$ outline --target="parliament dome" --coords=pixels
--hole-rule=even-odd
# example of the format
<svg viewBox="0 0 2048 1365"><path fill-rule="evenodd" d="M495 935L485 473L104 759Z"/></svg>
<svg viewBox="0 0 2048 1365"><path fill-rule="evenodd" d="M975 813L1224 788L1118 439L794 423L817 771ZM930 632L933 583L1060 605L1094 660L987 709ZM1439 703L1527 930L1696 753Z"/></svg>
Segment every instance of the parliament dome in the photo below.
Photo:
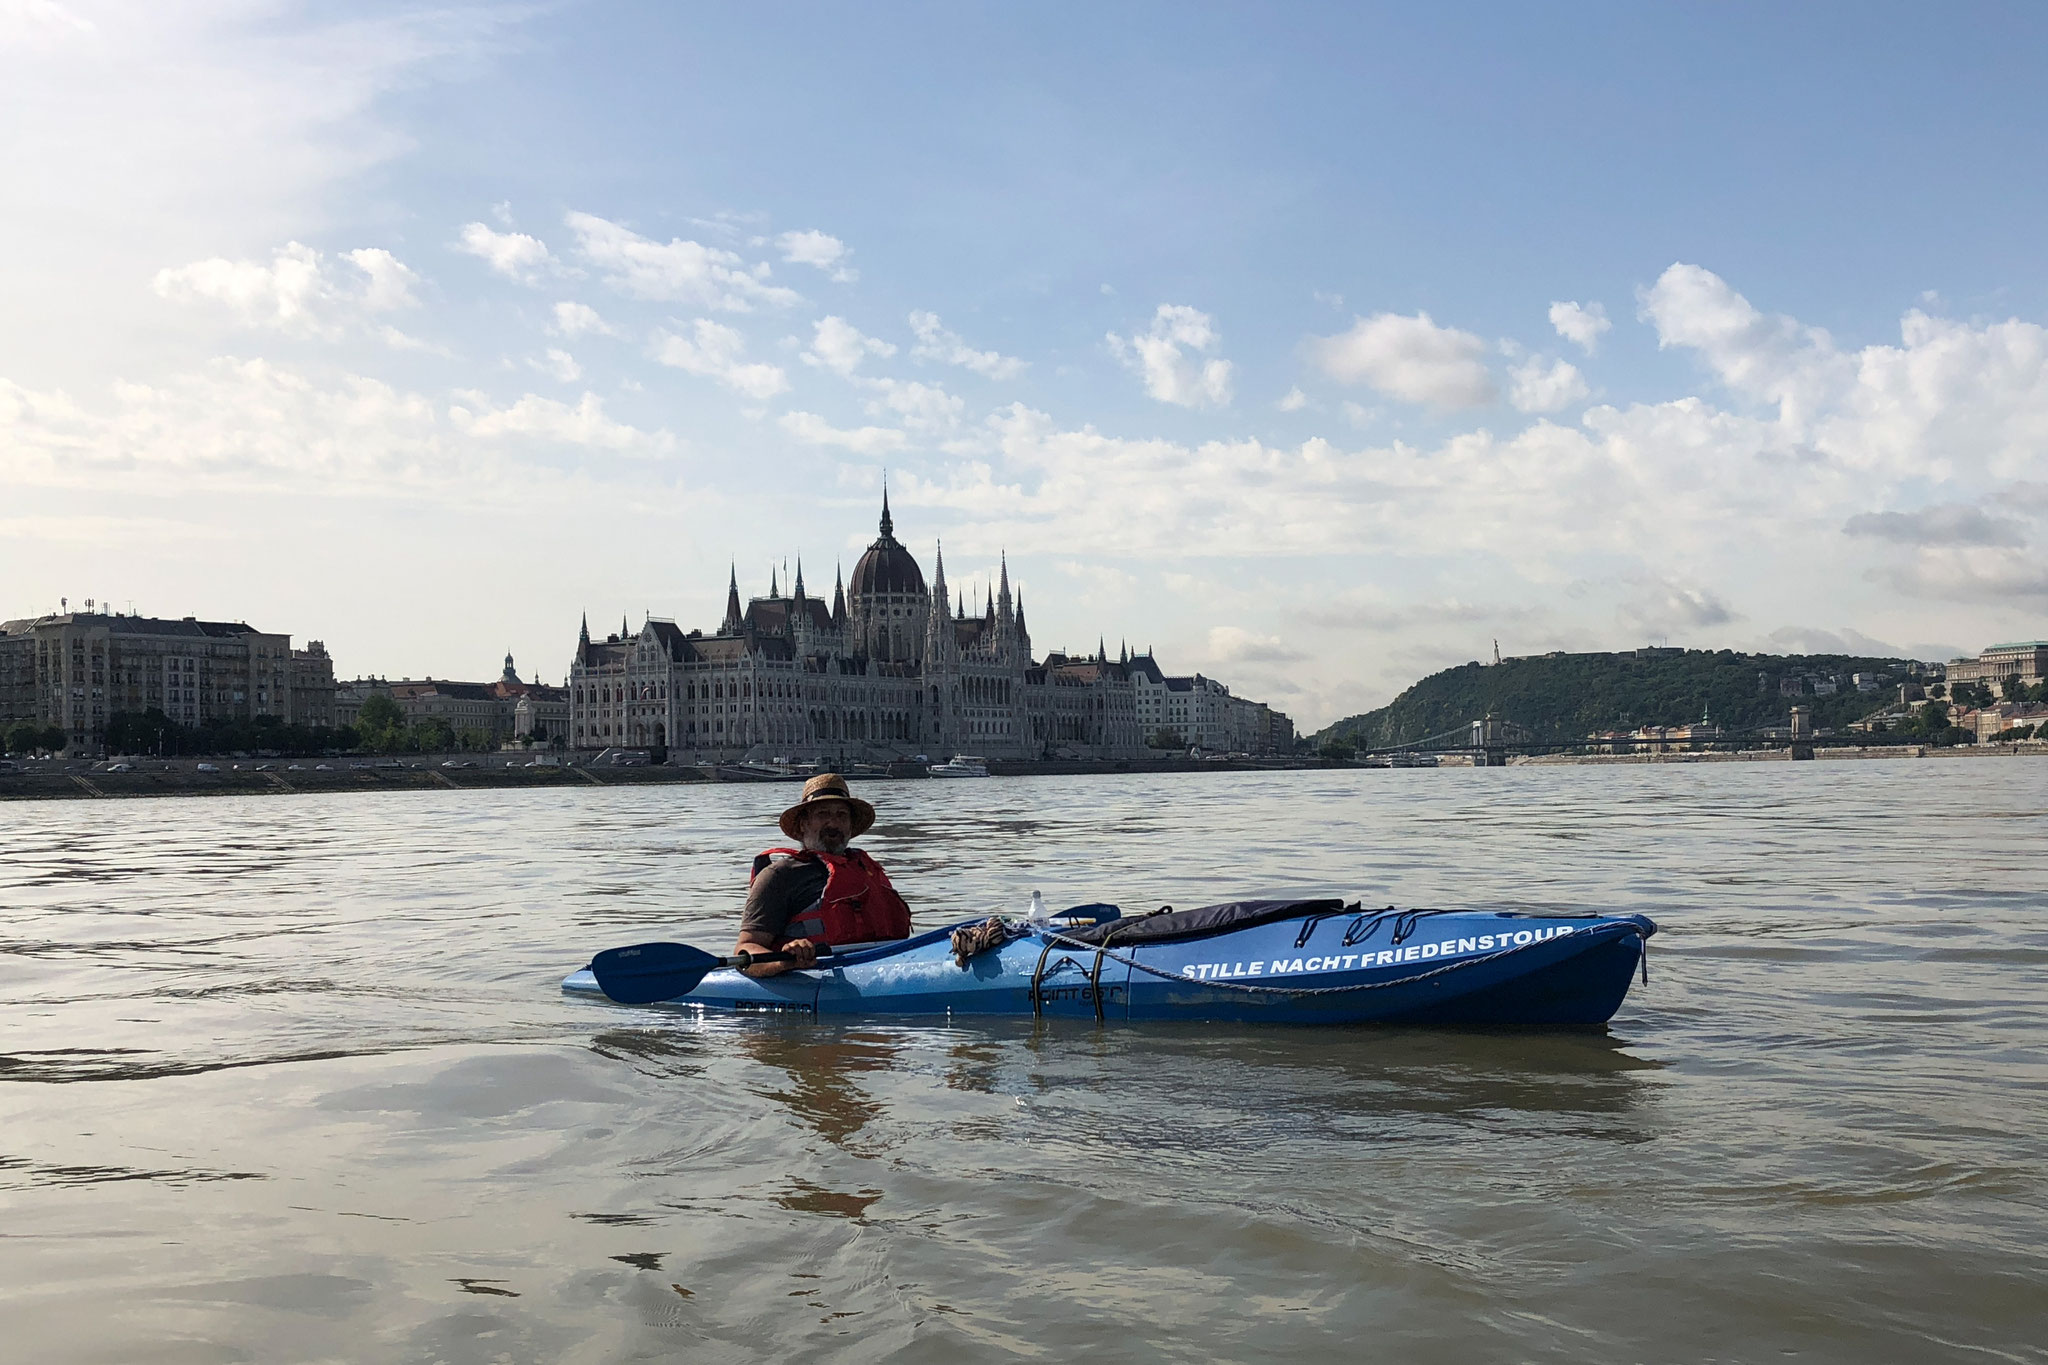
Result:
<svg viewBox="0 0 2048 1365"><path fill-rule="evenodd" d="M861 557L854 567L848 589L851 597L860 598L888 594L923 594L927 590L920 566L908 549L894 538L892 521L885 491L878 538Z"/></svg>

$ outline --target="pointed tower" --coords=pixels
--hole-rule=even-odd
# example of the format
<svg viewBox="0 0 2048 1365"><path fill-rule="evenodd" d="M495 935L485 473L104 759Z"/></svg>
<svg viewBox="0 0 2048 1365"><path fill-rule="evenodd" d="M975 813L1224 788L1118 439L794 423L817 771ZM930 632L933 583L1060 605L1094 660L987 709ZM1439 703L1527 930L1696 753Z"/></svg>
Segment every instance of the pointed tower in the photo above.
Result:
<svg viewBox="0 0 2048 1365"><path fill-rule="evenodd" d="M928 673L947 670L958 662L957 637L952 622L946 617L943 608L947 587L944 571L942 546L935 544L935 574L931 587L931 596L937 606L928 613L924 653L925 666Z"/></svg>
<svg viewBox="0 0 2048 1365"><path fill-rule="evenodd" d="M721 634L738 634L742 631L743 619L736 579L736 564L730 568L728 599L725 616L720 628Z"/></svg>
<svg viewBox="0 0 2048 1365"><path fill-rule="evenodd" d="M922 741L936 749L951 750L962 744L962 685L960 675L961 656L956 628L944 609L948 591L944 570L942 545L935 542L934 576L930 593L931 605L926 618L921 669L925 686L920 690L922 706L917 729Z"/></svg>
<svg viewBox="0 0 2048 1365"><path fill-rule="evenodd" d="M883 478L882 497L882 507L879 525L879 531L882 538L893 538L893 522L889 505L885 473Z"/></svg>
<svg viewBox="0 0 2048 1365"><path fill-rule="evenodd" d="M515 666L513 653L509 649L504 659L501 681L510 684L516 684L520 683Z"/></svg>
<svg viewBox="0 0 2048 1365"><path fill-rule="evenodd" d="M771 584L768 599L772 601L779 599L779 588L775 566L771 565Z"/></svg>
<svg viewBox="0 0 2048 1365"><path fill-rule="evenodd" d="M1030 636L1026 622L1021 590L1019 589L1017 595L1016 633L1024 664L1029 667L1032 655Z"/></svg>
<svg viewBox="0 0 2048 1365"><path fill-rule="evenodd" d="M799 554L793 588L793 598L800 602L804 600L805 596L801 559Z"/></svg>
<svg viewBox="0 0 2048 1365"><path fill-rule="evenodd" d="M843 576L835 563L835 585L832 608L832 615L835 627L844 629L846 622L846 604L843 583Z"/></svg>
<svg viewBox="0 0 2048 1365"><path fill-rule="evenodd" d="M582 616L581 626L579 636L579 646L586 647L590 644L590 638L586 611Z"/></svg>

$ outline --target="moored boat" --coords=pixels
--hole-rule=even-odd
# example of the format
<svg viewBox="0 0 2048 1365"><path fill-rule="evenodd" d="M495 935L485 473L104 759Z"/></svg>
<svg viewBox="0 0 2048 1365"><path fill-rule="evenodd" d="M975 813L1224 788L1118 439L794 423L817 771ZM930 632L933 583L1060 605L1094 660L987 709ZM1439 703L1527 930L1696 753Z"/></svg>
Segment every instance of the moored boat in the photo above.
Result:
<svg viewBox="0 0 2048 1365"><path fill-rule="evenodd" d="M986 759L969 755L957 755L945 763L930 765L927 770L932 777L949 778L989 777L989 772Z"/></svg>
<svg viewBox="0 0 2048 1365"><path fill-rule="evenodd" d="M1155 1020L1592 1028L1606 1023L1620 1007L1656 926L1644 916L1366 909L1333 900L1264 900L1123 918L1110 906L1086 907L1046 924L1010 922L996 943L957 961L952 935L982 923L974 920L832 957L813 969L756 979L719 969L667 1004L741 1012L787 1011L823 1015L1038 1015L1121 1022ZM603 997L588 968L562 982L571 994Z"/></svg>

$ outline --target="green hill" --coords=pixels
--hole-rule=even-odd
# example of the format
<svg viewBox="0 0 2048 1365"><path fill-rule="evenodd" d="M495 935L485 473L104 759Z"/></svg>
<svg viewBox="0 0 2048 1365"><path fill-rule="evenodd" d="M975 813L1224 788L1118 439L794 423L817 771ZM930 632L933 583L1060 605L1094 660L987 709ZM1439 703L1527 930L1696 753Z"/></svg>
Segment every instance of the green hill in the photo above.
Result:
<svg viewBox="0 0 2048 1365"><path fill-rule="evenodd" d="M1318 744L1340 739L1363 748L1412 743L1490 714L1527 728L1539 739L1571 739L1593 732L1698 721L1705 715L1729 731L1787 724L1791 706L1808 706L1817 727L1836 728L1898 698L1897 684L1908 679L1908 660L1834 655L1755 655L1724 651L1662 649L1613 653L1559 654L1505 660L1491 667L1472 663L1440 672L1412 685L1387 706L1340 721L1313 736ZM1851 673L1876 673L1884 680L1880 692L1859 694L1851 684ZM1802 695L1783 695L1782 680L1801 679ZM1836 682L1834 695L1813 695L1816 680Z"/></svg>

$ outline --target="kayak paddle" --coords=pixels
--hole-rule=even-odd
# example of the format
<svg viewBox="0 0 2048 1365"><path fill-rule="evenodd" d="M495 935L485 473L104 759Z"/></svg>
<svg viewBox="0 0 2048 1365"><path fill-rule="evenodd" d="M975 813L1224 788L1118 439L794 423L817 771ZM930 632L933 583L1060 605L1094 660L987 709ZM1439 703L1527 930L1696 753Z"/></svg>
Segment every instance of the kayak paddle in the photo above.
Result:
<svg viewBox="0 0 2048 1365"><path fill-rule="evenodd" d="M660 942L604 950L593 958L590 968L604 994L618 1003L637 1004L668 1000L690 993L712 970L795 960L790 952L741 952L724 958L688 945ZM815 946L818 958L830 956L833 950L828 944Z"/></svg>

